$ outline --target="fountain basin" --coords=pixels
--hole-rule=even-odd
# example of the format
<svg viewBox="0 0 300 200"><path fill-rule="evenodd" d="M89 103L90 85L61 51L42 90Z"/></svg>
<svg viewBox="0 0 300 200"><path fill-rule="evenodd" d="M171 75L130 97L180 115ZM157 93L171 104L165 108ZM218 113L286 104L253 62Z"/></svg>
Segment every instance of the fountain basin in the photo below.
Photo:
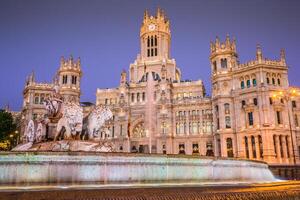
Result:
<svg viewBox="0 0 300 200"><path fill-rule="evenodd" d="M271 182L276 181L267 164L263 162L245 160L229 159L219 159L212 157L186 156L176 155L141 154L123 153L74 152L2 152L0 155L0 184L32 184L41 183L45 184L68 183L72 184L97 183L101 184L124 183L169 183L180 182L184 183L231 182L241 182L254 183Z"/></svg>

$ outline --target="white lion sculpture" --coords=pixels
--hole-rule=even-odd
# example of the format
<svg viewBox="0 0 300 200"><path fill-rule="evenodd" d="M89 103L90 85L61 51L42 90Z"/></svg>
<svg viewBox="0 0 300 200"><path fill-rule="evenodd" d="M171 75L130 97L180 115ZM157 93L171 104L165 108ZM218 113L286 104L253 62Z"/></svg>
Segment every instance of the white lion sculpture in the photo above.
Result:
<svg viewBox="0 0 300 200"><path fill-rule="evenodd" d="M61 135L64 130L63 138L66 139L71 139L75 137L75 138L79 136L82 130L83 116L83 109L78 104L71 102L72 103L66 102L64 102L61 108L62 116L59 120L57 124L56 133L54 140L55 141L57 140L60 135L61 137Z"/></svg>
<svg viewBox="0 0 300 200"><path fill-rule="evenodd" d="M86 128L87 134L89 139L93 140L94 139L100 139L101 128L102 128L105 122L106 121L112 118L113 115L110 109L107 107L101 105L96 107L95 107L89 115L87 121Z"/></svg>
<svg viewBox="0 0 300 200"><path fill-rule="evenodd" d="M32 144L35 140L35 126L33 120L31 120L29 121L24 134L24 142L26 143L31 142Z"/></svg>

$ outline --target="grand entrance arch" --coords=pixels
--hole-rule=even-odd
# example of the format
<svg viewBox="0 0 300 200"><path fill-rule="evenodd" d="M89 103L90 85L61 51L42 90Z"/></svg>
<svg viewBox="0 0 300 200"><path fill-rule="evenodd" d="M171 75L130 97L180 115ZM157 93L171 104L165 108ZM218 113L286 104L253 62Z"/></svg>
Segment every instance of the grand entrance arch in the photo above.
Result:
<svg viewBox="0 0 300 200"><path fill-rule="evenodd" d="M130 140L131 142L130 147L130 151L133 153L149 153L149 147L148 143L147 134L144 123L144 121L140 120L134 124L134 125L131 131L131 136Z"/></svg>

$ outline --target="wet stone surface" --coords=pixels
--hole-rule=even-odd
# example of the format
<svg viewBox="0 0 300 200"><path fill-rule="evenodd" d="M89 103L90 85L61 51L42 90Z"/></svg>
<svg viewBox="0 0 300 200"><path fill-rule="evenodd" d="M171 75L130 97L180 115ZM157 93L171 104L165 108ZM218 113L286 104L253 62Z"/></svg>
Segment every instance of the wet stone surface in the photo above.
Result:
<svg viewBox="0 0 300 200"><path fill-rule="evenodd" d="M62 189L58 190L56 189L29 191L4 191L0 192L0 199L15 200L20 199L29 200L33 200L37 199L42 200L52 199L67 200L98 200L102 199L111 200L141 200L164 199L168 200L175 199L200 199L198 200L219 199L261 199L259 200L270 199L274 200L277 199L300 199L300 182L295 181L286 182L254 185L248 186L218 186L210 187L206 186L202 187L167 187L145 188L133 188L111 189Z"/></svg>

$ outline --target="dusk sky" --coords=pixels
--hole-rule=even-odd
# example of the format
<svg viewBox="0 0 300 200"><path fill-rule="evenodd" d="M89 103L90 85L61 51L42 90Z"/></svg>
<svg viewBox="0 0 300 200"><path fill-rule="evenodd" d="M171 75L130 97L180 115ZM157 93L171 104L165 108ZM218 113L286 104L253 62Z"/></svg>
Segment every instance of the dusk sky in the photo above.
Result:
<svg viewBox="0 0 300 200"><path fill-rule="evenodd" d="M22 91L24 87L26 76L34 70L37 82L51 82L59 65L60 56L67 57L72 54L74 58L81 57L83 76L81 84L82 95L81 101L95 102L96 88L106 88L118 86L122 68L128 70L129 64L133 62L140 50L139 41L139 30L142 22L144 10L148 9L153 15L159 5L165 11L171 23L171 55L176 61L182 72L183 78L193 80L202 79L208 92L210 92L209 42L218 35L224 41L226 34L236 37L240 63L255 59L255 51L257 43L261 44L264 57L272 59L279 59L280 48L285 48L289 74L290 85L300 86L300 68L299 64L300 50L300 1L255 0L247 1L235 0L187 1L167 1L115 0L111 1L89 0L22 0L0 0L0 108L4 107L8 102L12 110L20 110L22 105Z"/></svg>

